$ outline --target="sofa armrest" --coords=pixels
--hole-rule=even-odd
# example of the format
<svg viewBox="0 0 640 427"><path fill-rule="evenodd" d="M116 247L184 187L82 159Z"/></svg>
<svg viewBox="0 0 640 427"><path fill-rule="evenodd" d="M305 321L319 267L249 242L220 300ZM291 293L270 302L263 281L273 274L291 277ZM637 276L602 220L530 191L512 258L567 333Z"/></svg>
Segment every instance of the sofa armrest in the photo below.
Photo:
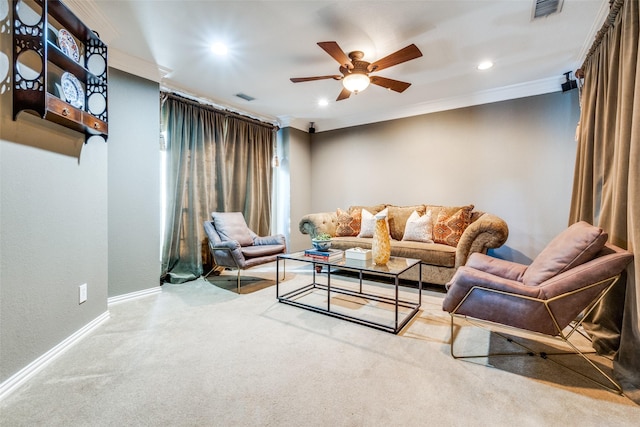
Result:
<svg viewBox="0 0 640 427"><path fill-rule="evenodd" d="M465 265L469 255L474 252L485 253L487 249L499 247L506 242L509 232L506 222L493 214L483 213L477 220L473 222L466 228L461 237L457 246L455 264L456 268Z"/></svg>
<svg viewBox="0 0 640 427"><path fill-rule="evenodd" d="M337 220L337 216L336 212L326 212L324 213L314 213L303 216L299 223L299 229L302 234L308 234L313 238L319 234L326 233L334 237L336 234Z"/></svg>

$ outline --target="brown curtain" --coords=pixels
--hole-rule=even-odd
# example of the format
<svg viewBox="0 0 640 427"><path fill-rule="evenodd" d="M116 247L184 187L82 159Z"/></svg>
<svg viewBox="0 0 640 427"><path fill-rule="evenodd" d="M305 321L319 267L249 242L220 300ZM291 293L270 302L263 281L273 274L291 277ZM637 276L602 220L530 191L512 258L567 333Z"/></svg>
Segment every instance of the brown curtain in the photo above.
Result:
<svg viewBox="0 0 640 427"><path fill-rule="evenodd" d="M180 283L199 278L210 258L202 222L210 219L210 213L216 211L227 212L234 211L243 213L249 227L259 235L268 235L271 215L271 191L272 181L271 160L276 129L273 125L218 109L172 94L161 93L161 123L166 153L165 194L166 199L165 222L162 250L162 281Z"/></svg>
<svg viewBox="0 0 640 427"><path fill-rule="evenodd" d="M612 243L637 254L626 272L626 280L621 280L617 289L602 303L586 325L594 340L594 347L602 354L614 354L614 372L629 397L640 403L640 287L640 256L636 253L640 246L640 64L638 54L640 9L637 0L617 0L612 2L610 14L580 70L585 80L581 92L581 113L573 191L569 223L584 220L598 225L608 232Z"/></svg>
<svg viewBox="0 0 640 427"><path fill-rule="evenodd" d="M271 162L275 136L273 127L257 126L244 120L236 118L228 118L227 127L225 167L227 171L227 179L225 183L225 195L221 211L238 211L243 212L246 220L250 227L259 235L267 235L270 229L271 215L271 201L272 169Z"/></svg>

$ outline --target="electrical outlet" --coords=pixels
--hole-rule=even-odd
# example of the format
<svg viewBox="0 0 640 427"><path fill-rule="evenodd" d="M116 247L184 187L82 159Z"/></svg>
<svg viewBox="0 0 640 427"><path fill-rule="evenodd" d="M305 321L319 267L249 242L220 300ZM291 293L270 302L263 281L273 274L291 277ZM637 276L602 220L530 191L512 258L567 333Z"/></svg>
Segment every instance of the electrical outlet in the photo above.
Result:
<svg viewBox="0 0 640 427"><path fill-rule="evenodd" d="M87 300L87 283L80 285L78 291L79 289L79 304L81 304Z"/></svg>

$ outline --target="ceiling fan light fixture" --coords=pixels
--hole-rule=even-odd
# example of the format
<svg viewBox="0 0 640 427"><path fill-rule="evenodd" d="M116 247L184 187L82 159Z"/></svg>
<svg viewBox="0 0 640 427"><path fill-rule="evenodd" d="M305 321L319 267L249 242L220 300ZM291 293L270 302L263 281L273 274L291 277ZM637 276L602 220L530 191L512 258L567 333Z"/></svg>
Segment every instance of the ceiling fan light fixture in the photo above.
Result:
<svg viewBox="0 0 640 427"><path fill-rule="evenodd" d="M364 90L369 86L370 82L370 78L366 74L360 73L352 73L345 76L342 81L344 88L354 93L358 93Z"/></svg>

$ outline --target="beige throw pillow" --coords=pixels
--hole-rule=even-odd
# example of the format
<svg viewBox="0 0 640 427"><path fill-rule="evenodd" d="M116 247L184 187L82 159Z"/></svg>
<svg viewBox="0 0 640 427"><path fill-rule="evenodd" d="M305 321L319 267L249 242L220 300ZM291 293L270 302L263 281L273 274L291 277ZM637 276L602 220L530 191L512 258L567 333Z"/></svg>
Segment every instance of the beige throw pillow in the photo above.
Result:
<svg viewBox="0 0 640 427"><path fill-rule="evenodd" d="M361 226L360 231L357 237L372 237L373 235L375 223L375 218L372 213L367 210L363 208L361 211Z"/></svg>
<svg viewBox="0 0 640 427"><path fill-rule="evenodd" d="M428 243L433 243L432 232L432 220L431 211L429 211L424 215L420 216L417 211L413 211L407 220L402 240L405 241L414 241Z"/></svg>
<svg viewBox="0 0 640 427"><path fill-rule="evenodd" d="M418 213L418 215L424 215L426 211L424 205L417 205L413 206L388 206L388 221L391 238L399 241L402 240L407 220L414 211Z"/></svg>
<svg viewBox="0 0 640 427"><path fill-rule="evenodd" d="M375 230L375 224L376 220L375 215L371 213L367 210L363 208L361 216L361 226L360 231L357 237L366 238L364 237L372 238ZM387 216L388 212L386 208L376 214L377 215L383 215Z"/></svg>

